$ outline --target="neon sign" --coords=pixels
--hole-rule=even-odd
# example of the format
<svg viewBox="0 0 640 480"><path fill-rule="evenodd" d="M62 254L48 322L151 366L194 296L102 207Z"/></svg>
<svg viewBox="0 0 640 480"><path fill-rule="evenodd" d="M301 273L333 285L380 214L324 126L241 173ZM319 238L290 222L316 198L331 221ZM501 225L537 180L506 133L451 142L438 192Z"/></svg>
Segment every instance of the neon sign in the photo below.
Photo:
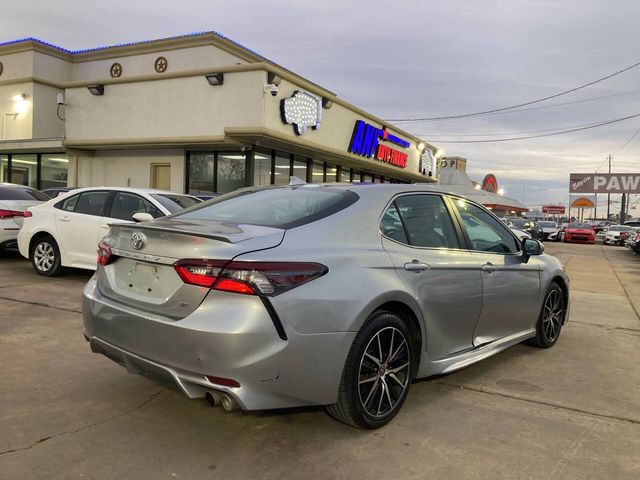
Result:
<svg viewBox="0 0 640 480"><path fill-rule="evenodd" d="M402 168L406 168L408 158L408 154L392 147L384 143L379 143L382 141L404 148L409 148L410 142L389 133L385 127L381 129L366 123L362 120L358 120L355 125L348 151L357 155L370 158Z"/></svg>

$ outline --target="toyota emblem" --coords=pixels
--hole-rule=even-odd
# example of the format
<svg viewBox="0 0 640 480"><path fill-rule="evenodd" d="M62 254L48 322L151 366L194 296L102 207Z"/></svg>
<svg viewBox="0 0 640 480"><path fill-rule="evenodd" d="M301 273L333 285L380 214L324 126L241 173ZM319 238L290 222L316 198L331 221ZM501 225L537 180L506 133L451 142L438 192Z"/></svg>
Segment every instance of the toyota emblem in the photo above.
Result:
<svg viewBox="0 0 640 480"><path fill-rule="evenodd" d="M139 250L143 248L146 239L144 235L140 232L134 232L131 236L130 242L133 248L137 250Z"/></svg>

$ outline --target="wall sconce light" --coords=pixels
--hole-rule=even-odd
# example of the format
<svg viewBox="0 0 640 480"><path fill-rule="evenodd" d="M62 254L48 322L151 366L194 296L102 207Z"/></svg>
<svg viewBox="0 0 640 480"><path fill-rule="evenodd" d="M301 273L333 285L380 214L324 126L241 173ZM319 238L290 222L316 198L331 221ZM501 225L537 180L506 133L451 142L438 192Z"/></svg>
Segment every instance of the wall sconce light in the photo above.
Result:
<svg viewBox="0 0 640 480"><path fill-rule="evenodd" d="M322 100L322 107L325 109L330 109L333 105L333 101L332 101L325 97L323 97Z"/></svg>
<svg viewBox="0 0 640 480"><path fill-rule="evenodd" d="M417 149L422 152L426 147L426 146L423 142L419 142L417 145Z"/></svg>
<svg viewBox="0 0 640 480"><path fill-rule="evenodd" d="M224 81L224 74L222 73L212 73L205 75L205 76L209 84L213 86L218 85L222 85Z"/></svg>
<svg viewBox="0 0 640 480"><path fill-rule="evenodd" d="M282 78L274 73L272 72L268 72L267 77L267 83L269 84L273 84L277 86L281 83Z"/></svg>
<svg viewBox="0 0 640 480"><path fill-rule="evenodd" d="M23 93L13 96L12 99L14 103L14 114L19 115L17 114L23 113L26 109L28 105L27 96L27 95Z"/></svg>
<svg viewBox="0 0 640 480"><path fill-rule="evenodd" d="M96 84L98 85L91 85L87 86L87 88L92 95L96 96L100 96L104 95L104 85L100 84Z"/></svg>

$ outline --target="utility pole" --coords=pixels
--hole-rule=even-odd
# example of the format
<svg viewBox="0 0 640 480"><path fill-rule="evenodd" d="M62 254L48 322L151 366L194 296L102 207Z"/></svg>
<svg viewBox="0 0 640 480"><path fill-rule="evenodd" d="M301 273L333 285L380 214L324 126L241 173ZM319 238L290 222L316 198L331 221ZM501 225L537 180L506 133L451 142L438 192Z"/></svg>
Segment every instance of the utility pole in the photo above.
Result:
<svg viewBox="0 0 640 480"><path fill-rule="evenodd" d="M608 221L609 220L610 210L610 193L608 193L607 196L607 216L606 220ZM608 162L609 160L608 167L608 172L610 175L611 171L611 162L612 158L610 154L608 156Z"/></svg>

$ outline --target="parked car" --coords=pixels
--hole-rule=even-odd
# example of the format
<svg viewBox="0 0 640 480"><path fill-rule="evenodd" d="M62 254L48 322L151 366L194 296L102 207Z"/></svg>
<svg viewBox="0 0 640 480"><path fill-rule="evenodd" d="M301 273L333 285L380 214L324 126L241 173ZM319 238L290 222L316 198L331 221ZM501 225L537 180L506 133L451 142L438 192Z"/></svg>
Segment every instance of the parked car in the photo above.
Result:
<svg viewBox="0 0 640 480"><path fill-rule="evenodd" d="M519 218L507 218L509 227L517 229L523 231L527 233L533 238L542 241L544 238L543 231L538 225L535 221L527 219Z"/></svg>
<svg viewBox="0 0 640 480"><path fill-rule="evenodd" d="M542 229L543 239L547 240L551 234L555 233L558 227L558 223L554 221L538 221L537 224L540 229Z"/></svg>
<svg viewBox="0 0 640 480"><path fill-rule="evenodd" d="M593 225L593 229L596 234L607 229L610 224L611 226L612 222L602 221L604 222L599 222Z"/></svg>
<svg viewBox="0 0 640 480"><path fill-rule="evenodd" d="M640 227L640 221L638 220L634 220L636 221L628 221L624 222L624 225L634 227Z"/></svg>
<svg viewBox="0 0 640 480"><path fill-rule="evenodd" d="M50 198L55 198L74 189L73 187L52 187L54 188L49 188L41 190L42 192Z"/></svg>
<svg viewBox="0 0 640 480"><path fill-rule="evenodd" d="M26 186L6 183L0 183L0 250L8 248L13 248L17 247L17 235L22 225L26 210L31 207L49 199L38 190Z"/></svg>
<svg viewBox="0 0 640 480"><path fill-rule="evenodd" d="M129 223L148 220L161 217L200 203L197 199L189 196L160 190L98 187L77 189L55 198L39 206L30 208L18 237L18 245L21 255L30 259L34 269L39 275L52 276L62 273L64 267L96 269L95 261L98 242L108 231L111 223Z"/></svg>
<svg viewBox="0 0 640 480"><path fill-rule="evenodd" d="M637 230L630 238L628 241L628 245L631 250L636 254L640 254L640 230Z"/></svg>
<svg viewBox="0 0 640 480"><path fill-rule="evenodd" d="M227 409L268 409L323 404L337 420L361 428L377 428L389 422L402 406L413 379L452 372L523 341L545 348L555 344L568 314L569 280L557 258L543 254L543 244L531 238L520 241L498 218L482 206L433 186L388 184L368 185L329 185L263 186L243 189L163 219L137 224L114 224L99 246L98 269L83 291L83 329L92 351L101 353L135 373L150 374L173 383L190 398L202 397Z"/></svg>
<svg viewBox="0 0 640 480"><path fill-rule="evenodd" d="M595 233L591 225L587 223L580 223L574 222L567 225L564 230L563 241L567 243L586 243L595 244Z"/></svg>
<svg viewBox="0 0 640 480"><path fill-rule="evenodd" d="M612 225L607 228L605 233L604 242L605 245L623 245L624 240L629 234L631 232L636 231L633 227L625 225Z"/></svg>
<svg viewBox="0 0 640 480"><path fill-rule="evenodd" d="M190 195L203 201L207 201L217 197L221 195L218 193L194 193Z"/></svg>

